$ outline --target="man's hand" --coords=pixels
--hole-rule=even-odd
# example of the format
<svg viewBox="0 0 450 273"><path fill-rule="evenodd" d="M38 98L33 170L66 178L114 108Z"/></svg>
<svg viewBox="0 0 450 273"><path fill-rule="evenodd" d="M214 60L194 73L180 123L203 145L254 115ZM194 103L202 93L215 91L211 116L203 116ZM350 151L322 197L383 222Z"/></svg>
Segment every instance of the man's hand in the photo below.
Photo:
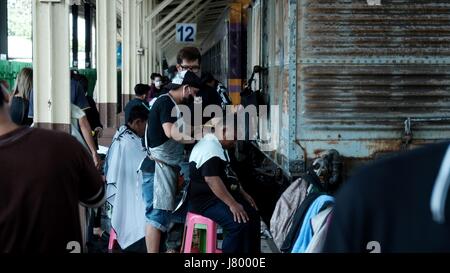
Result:
<svg viewBox="0 0 450 273"><path fill-rule="evenodd" d="M103 133L103 128L99 127L98 127L94 129L95 134L97 138L101 138Z"/></svg>
<svg viewBox="0 0 450 273"><path fill-rule="evenodd" d="M258 209L256 203L252 197L246 192L242 189L242 186L241 189L241 194L246 201L254 208L258 211Z"/></svg>
<svg viewBox="0 0 450 273"><path fill-rule="evenodd" d="M233 204L229 207L234 217L234 221L240 223L247 223L249 220L249 218L247 214L242 205L236 202L237 203Z"/></svg>
<svg viewBox="0 0 450 273"><path fill-rule="evenodd" d="M167 138L172 139L180 143L185 144L195 144L195 139L188 135L183 132L180 132L179 124L169 123L165 123L162 125L165 134Z"/></svg>
<svg viewBox="0 0 450 273"><path fill-rule="evenodd" d="M229 206L229 208L233 215L234 221L240 223L246 223L250 220L248 216L242 205L237 202L229 192L225 186L222 180L219 176L210 176L212 177L205 176L205 181L211 189L216 196L222 201Z"/></svg>

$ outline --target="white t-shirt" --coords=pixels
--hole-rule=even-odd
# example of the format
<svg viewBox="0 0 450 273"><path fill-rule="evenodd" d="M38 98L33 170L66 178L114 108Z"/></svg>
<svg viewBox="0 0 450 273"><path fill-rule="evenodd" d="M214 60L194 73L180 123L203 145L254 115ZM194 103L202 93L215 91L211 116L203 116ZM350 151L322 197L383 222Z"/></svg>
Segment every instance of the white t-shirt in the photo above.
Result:
<svg viewBox="0 0 450 273"><path fill-rule="evenodd" d="M81 133L80 127L79 124L79 119L80 119L86 115L84 111L80 109L77 105L71 104L71 135L77 139L87 150L89 150L88 146L85 141Z"/></svg>

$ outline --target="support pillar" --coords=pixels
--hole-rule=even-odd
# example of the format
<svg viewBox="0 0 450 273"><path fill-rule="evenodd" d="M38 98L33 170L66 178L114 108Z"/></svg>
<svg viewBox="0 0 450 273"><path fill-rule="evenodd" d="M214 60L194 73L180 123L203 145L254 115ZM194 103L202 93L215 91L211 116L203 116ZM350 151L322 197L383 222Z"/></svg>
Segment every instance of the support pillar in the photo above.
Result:
<svg viewBox="0 0 450 273"><path fill-rule="evenodd" d="M143 41L142 46L144 49L144 55L142 56L143 62L143 68L141 74L142 80L148 83L150 82L151 73L156 72L155 66L156 60L155 56L156 42L154 38L154 33L152 30L155 25L156 20L157 19L153 18L147 23L145 19L152 13L153 9L157 6L156 1L152 0L146 0L143 4L143 15L142 20L143 18L142 25L144 38Z"/></svg>
<svg viewBox="0 0 450 273"><path fill-rule="evenodd" d="M139 24L137 19L138 1L136 0L128 0L123 2L122 25L123 36L122 55L122 63L123 67L122 74L122 107L124 108L127 103L134 97L134 86L138 83L137 79L138 53L138 44L137 37Z"/></svg>
<svg viewBox="0 0 450 273"><path fill-rule="evenodd" d="M78 17L79 11L78 7L79 6L74 3L71 8L72 12L72 67L74 68L78 68L78 21Z"/></svg>
<svg viewBox="0 0 450 273"><path fill-rule="evenodd" d="M118 101L117 86L117 32L116 1L106 0L96 0L96 15L97 27L96 31L97 35L97 76L98 98L98 103L101 120L103 125L108 128L115 128L118 124L118 110L117 105Z"/></svg>
<svg viewBox="0 0 450 273"><path fill-rule="evenodd" d="M7 5L7 1L5 0L1 0L0 3L0 61L3 57L7 59L8 49L8 26L7 21L8 23L7 14L8 16Z"/></svg>
<svg viewBox="0 0 450 273"><path fill-rule="evenodd" d="M85 3L84 8L85 12L84 17L85 15L85 51L86 55L85 60L85 66L88 70L92 68L92 17L91 10L92 8L90 3Z"/></svg>
<svg viewBox="0 0 450 273"><path fill-rule="evenodd" d="M289 73L288 86L289 100L289 119L288 127L289 133L288 156L288 168L284 168L289 170L290 176L292 178L296 178L306 171L305 158L304 154L300 145L296 142L297 138L297 112L298 108L297 101L297 89L298 85L297 68L297 37L299 24L298 23L298 5L297 0L289 0Z"/></svg>
<svg viewBox="0 0 450 273"><path fill-rule="evenodd" d="M38 0L33 0L33 65L34 75L33 80L34 92L34 120L37 127L49 129L53 129L70 132L70 75L69 68L70 64L69 53L69 0L63 0L59 2L45 2Z"/></svg>
<svg viewBox="0 0 450 273"><path fill-rule="evenodd" d="M237 105L240 104L240 94L242 90L242 62L243 56L241 42L242 44L242 5L240 2L230 3L229 28L229 63L233 65L229 69L229 79L228 86L230 94L233 104Z"/></svg>

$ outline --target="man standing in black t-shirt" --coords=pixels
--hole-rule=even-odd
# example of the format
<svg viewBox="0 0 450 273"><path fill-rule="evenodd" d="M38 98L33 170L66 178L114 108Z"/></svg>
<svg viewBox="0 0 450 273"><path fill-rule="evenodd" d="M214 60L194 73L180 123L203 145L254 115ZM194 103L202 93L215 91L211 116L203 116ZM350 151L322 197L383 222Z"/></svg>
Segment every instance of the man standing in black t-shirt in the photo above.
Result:
<svg viewBox="0 0 450 273"><path fill-rule="evenodd" d="M230 160L226 149L234 148L236 136L236 131L229 127L223 125L221 120L215 127L215 133L206 135L193 149L190 157L191 179L189 198L191 209L195 213L200 214L213 220L225 229L226 234L222 248L224 253L260 253L260 219L255 202L251 196L247 194L240 184L235 174L230 166Z"/></svg>
<svg viewBox="0 0 450 273"><path fill-rule="evenodd" d="M180 105L186 105L197 93L201 84L200 79L191 71L179 72L168 87L171 91L167 94L161 95L155 102L150 111L146 139L148 148L152 158L155 162L154 173L144 173L144 184L146 185L143 189L144 198L146 202L147 229L146 236L147 249L151 253L159 252L161 233L167 231L172 212L175 208L175 198L180 166L184 156L184 144L195 142L190 136L191 132L184 132L186 128L182 121Z"/></svg>

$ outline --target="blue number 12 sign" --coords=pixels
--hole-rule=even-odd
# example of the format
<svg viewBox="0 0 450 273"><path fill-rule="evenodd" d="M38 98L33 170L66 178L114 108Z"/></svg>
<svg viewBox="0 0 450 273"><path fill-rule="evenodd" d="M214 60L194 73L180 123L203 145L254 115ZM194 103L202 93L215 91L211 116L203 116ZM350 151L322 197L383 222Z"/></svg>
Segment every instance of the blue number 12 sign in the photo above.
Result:
<svg viewBox="0 0 450 273"><path fill-rule="evenodd" d="M181 24L176 24L176 42L179 43L194 43L196 40L197 28L197 24L191 23L179 23Z"/></svg>

